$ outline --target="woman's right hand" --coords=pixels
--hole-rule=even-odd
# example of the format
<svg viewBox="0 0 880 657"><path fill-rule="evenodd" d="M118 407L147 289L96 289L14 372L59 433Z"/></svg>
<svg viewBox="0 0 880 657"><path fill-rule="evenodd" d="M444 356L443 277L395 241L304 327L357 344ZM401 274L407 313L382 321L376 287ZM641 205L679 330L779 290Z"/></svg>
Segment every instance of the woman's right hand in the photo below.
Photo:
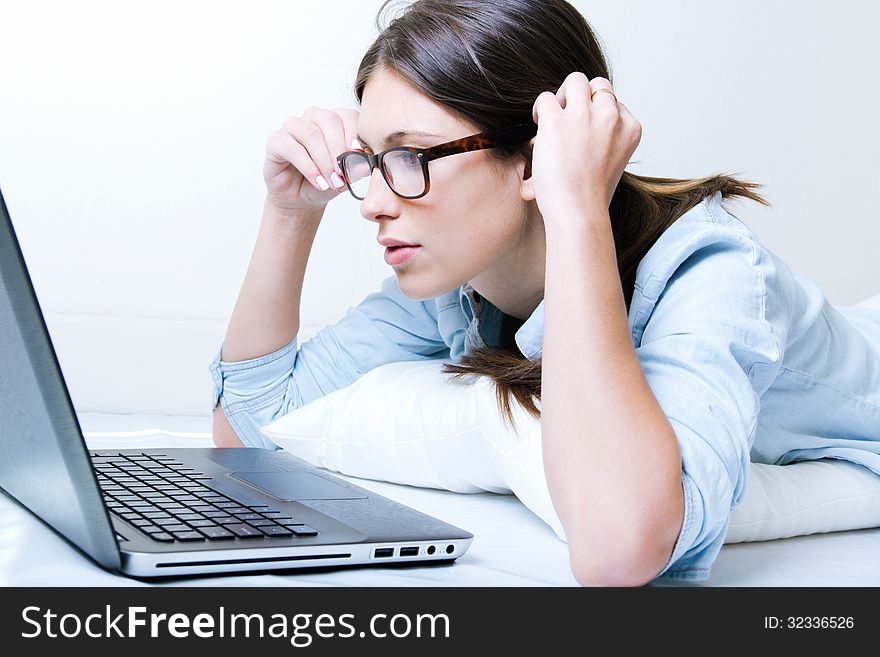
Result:
<svg viewBox="0 0 880 657"><path fill-rule="evenodd" d="M351 143L356 137L359 112L353 109L339 108L332 110L311 106L300 116L287 118L279 129L272 132L268 138L263 173L267 191L267 200L279 210L294 211L322 208L346 188L341 173L337 168L336 156L351 149ZM322 181L326 185L322 191Z"/></svg>

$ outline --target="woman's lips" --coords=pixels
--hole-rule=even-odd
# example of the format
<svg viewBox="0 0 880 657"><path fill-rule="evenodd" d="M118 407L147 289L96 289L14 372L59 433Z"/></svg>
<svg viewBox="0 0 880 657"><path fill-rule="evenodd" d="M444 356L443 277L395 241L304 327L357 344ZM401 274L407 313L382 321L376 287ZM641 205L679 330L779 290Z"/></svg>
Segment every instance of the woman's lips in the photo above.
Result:
<svg viewBox="0 0 880 657"><path fill-rule="evenodd" d="M386 263L393 266L401 264L409 259L420 247L420 245L409 245L405 246L387 247L385 251L384 256Z"/></svg>

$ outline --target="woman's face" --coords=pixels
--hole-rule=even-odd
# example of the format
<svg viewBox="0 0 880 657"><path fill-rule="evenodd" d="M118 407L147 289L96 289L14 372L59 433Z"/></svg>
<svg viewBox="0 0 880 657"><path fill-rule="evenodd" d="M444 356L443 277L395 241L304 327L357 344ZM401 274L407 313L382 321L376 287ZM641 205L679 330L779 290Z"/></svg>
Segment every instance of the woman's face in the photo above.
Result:
<svg viewBox="0 0 880 657"><path fill-rule="evenodd" d="M527 204L520 192L524 163L507 165L491 158L487 151L474 151L449 156L429 162L430 191L419 199L404 199L392 192L377 168L373 171L367 195L361 203L361 215L378 224L377 239L392 238L404 243L421 245L409 259L393 267L401 290L410 299L427 300L448 292L469 281L480 291L476 281L481 278L492 286L506 277L507 285L512 284L509 277L524 245ZM388 69L379 69L366 83L362 98L358 129L362 147L375 153L393 146L416 146L425 148L473 134L480 130L454 116ZM400 129L431 133L435 136L408 135L390 143L384 142L385 136Z"/></svg>

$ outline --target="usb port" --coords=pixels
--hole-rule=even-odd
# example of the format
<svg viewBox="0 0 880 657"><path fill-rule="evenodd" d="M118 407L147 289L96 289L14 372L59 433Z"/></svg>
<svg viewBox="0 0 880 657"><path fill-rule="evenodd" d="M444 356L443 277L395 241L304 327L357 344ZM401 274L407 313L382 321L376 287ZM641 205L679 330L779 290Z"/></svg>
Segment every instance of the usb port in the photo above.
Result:
<svg viewBox="0 0 880 657"><path fill-rule="evenodd" d="M374 558L388 557L392 557L394 552L394 548L379 548L374 551Z"/></svg>
<svg viewBox="0 0 880 657"><path fill-rule="evenodd" d="M400 556L417 556L419 551L418 546L413 546L409 547L400 547Z"/></svg>

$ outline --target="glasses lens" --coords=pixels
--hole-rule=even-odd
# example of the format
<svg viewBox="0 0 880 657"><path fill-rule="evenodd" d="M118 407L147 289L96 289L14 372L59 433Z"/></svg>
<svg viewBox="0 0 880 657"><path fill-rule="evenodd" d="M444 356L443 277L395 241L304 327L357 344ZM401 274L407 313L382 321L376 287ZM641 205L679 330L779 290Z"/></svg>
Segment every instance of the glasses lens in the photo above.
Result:
<svg viewBox="0 0 880 657"><path fill-rule="evenodd" d="M371 171L368 159L359 153L349 153L343 160L343 170L352 192L357 198L362 200L366 196L369 186Z"/></svg>
<svg viewBox="0 0 880 657"><path fill-rule="evenodd" d="M420 195L424 190L424 177L421 164L416 154L405 150L396 150L388 153L384 159L384 165L386 176L393 190L401 196L412 197Z"/></svg>
<svg viewBox="0 0 880 657"><path fill-rule="evenodd" d="M387 153L383 161L386 177L393 191L402 196L409 197L419 196L423 193L425 184L421 163L417 155L408 151L396 150ZM372 172L367 158L359 153L350 153L343 159L343 169L352 192L356 198L363 200L368 192Z"/></svg>

